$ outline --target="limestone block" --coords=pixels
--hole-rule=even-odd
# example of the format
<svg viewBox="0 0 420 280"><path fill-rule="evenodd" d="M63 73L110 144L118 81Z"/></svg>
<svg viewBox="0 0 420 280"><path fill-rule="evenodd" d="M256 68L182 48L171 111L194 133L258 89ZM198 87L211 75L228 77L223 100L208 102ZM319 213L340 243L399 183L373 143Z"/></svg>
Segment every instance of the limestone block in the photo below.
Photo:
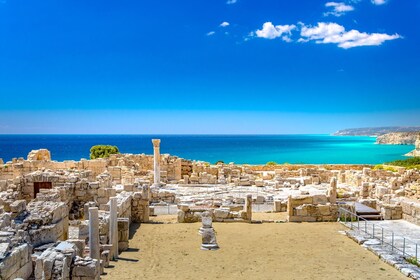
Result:
<svg viewBox="0 0 420 280"><path fill-rule="evenodd" d="M184 223L185 221L185 215L186 215L184 211L180 210L178 210L177 215L177 219L178 223Z"/></svg>
<svg viewBox="0 0 420 280"><path fill-rule="evenodd" d="M38 150L33 150L28 154L27 159L27 160L34 161L51 161L51 156L50 151L49 151L46 149L40 149Z"/></svg>
<svg viewBox="0 0 420 280"><path fill-rule="evenodd" d="M307 216L308 214L307 209L308 208L304 206L306 205L302 205L295 208L295 215L298 216Z"/></svg>
<svg viewBox="0 0 420 280"><path fill-rule="evenodd" d="M311 196L295 196L297 197L293 197L289 198L293 207L305 204L313 204L313 197Z"/></svg>
<svg viewBox="0 0 420 280"><path fill-rule="evenodd" d="M24 200L17 200L10 204L10 208L11 212L16 213L20 213L25 210L26 210L26 201Z"/></svg>
<svg viewBox="0 0 420 280"><path fill-rule="evenodd" d="M30 254L32 250L28 244L25 244L14 248L7 257L0 262L0 279L10 279L21 278L28 279L32 272L32 263L30 260Z"/></svg>
<svg viewBox="0 0 420 280"><path fill-rule="evenodd" d="M327 204L328 200L326 195L313 195L313 204L320 204L324 205Z"/></svg>
<svg viewBox="0 0 420 280"><path fill-rule="evenodd" d="M385 195L388 194L388 188L387 188L383 186L376 186L376 191L375 189L376 195L376 197L381 198Z"/></svg>
<svg viewBox="0 0 420 280"><path fill-rule="evenodd" d="M323 216L329 216L331 215L330 206L328 205L319 205L318 207L319 213Z"/></svg>
<svg viewBox="0 0 420 280"><path fill-rule="evenodd" d="M414 202L406 201L401 201L402 210L404 214L411 215L412 213L412 208L414 204Z"/></svg>
<svg viewBox="0 0 420 280"><path fill-rule="evenodd" d="M225 209L221 208L222 209L215 209L213 213L216 220L217 219L224 219L228 218L229 214L229 209Z"/></svg>
<svg viewBox="0 0 420 280"><path fill-rule="evenodd" d="M189 205L185 204L180 204L178 207L180 210L185 212L189 211L190 207L189 209Z"/></svg>
<svg viewBox="0 0 420 280"><path fill-rule="evenodd" d="M255 183L256 187L263 187L264 185L264 181L262 180L255 180Z"/></svg>
<svg viewBox="0 0 420 280"><path fill-rule="evenodd" d="M305 217L301 217L301 221L304 222L316 222L317 220L317 218L316 217L306 216Z"/></svg>

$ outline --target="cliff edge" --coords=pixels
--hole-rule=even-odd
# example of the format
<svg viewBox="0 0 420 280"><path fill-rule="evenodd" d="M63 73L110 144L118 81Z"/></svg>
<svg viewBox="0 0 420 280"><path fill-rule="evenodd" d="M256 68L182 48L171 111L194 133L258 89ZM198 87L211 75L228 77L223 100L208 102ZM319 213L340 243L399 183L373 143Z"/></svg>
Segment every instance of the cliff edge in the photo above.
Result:
<svg viewBox="0 0 420 280"><path fill-rule="evenodd" d="M396 126L392 127L376 127L360 128L356 128L340 130L334 133L333 135L338 136L378 136L383 135L388 133L399 132L418 132L420 131L420 127L401 127Z"/></svg>
<svg viewBox="0 0 420 280"><path fill-rule="evenodd" d="M420 135L415 142L415 150L412 151L406 154L406 156L416 157L420 157Z"/></svg>
<svg viewBox="0 0 420 280"><path fill-rule="evenodd" d="M420 136L420 132L418 131L416 132L393 132L378 136L376 142L378 144L382 144L401 145L414 145L416 141Z"/></svg>

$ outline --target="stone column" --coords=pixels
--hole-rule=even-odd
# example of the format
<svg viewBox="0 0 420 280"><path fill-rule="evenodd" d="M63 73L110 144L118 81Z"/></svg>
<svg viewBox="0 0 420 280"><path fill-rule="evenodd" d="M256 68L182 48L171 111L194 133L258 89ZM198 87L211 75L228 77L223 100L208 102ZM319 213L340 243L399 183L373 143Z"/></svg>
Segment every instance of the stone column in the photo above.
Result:
<svg viewBox="0 0 420 280"><path fill-rule="evenodd" d="M250 221L252 220L252 195L250 194L248 194L246 198L246 202L245 204L247 220Z"/></svg>
<svg viewBox="0 0 420 280"><path fill-rule="evenodd" d="M118 211L117 204L117 198L115 197L111 197L110 200L110 214L109 235L109 244L112 244L112 248L110 254L110 258L115 261L118 257L118 216L117 209Z"/></svg>
<svg viewBox="0 0 420 280"><path fill-rule="evenodd" d="M98 208L96 207L93 207L89 208L89 256L94 259L100 260L100 253L99 232L99 221Z"/></svg>
<svg viewBox="0 0 420 280"><path fill-rule="evenodd" d="M288 198L287 205L288 219L294 215L293 207L292 202L292 196L289 196Z"/></svg>
<svg viewBox="0 0 420 280"><path fill-rule="evenodd" d="M328 193L329 191L329 199L331 204L336 204L337 192L337 179L336 177L332 177L330 183L330 187Z"/></svg>
<svg viewBox="0 0 420 280"><path fill-rule="evenodd" d="M154 186L160 186L160 139L152 139L153 146L154 150Z"/></svg>

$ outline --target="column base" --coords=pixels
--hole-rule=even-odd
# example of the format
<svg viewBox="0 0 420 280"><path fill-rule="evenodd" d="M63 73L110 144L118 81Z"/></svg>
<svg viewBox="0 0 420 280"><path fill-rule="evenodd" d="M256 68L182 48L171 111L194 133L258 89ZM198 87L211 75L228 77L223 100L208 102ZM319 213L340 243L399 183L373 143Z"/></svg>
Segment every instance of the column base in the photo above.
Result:
<svg viewBox="0 0 420 280"><path fill-rule="evenodd" d="M201 246L201 250L217 250L221 248L216 244L202 244Z"/></svg>

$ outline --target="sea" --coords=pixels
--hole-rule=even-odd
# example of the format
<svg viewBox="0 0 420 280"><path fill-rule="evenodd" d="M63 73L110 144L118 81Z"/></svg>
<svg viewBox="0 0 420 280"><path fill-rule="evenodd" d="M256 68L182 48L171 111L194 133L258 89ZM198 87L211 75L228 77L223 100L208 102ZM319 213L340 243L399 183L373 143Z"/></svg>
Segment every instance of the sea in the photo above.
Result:
<svg viewBox="0 0 420 280"><path fill-rule="evenodd" d="M414 149L414 145L376 145L374 137L320 135L0 135L0 157L6 162L13 158L26 157L31 150L45 148L51 151L52 159L58 161L88 159L90 148L95 145L104 144L117 146L121 153L146 154L154 154L151 139L157 138L161 139L161 153L173 155L192 160L199 160L213 163L220 161L227 163L233 162L239 164L264 164L271 161L281 164L285 163L296 164L377 164L405 158L403 155Z"/></svg>

